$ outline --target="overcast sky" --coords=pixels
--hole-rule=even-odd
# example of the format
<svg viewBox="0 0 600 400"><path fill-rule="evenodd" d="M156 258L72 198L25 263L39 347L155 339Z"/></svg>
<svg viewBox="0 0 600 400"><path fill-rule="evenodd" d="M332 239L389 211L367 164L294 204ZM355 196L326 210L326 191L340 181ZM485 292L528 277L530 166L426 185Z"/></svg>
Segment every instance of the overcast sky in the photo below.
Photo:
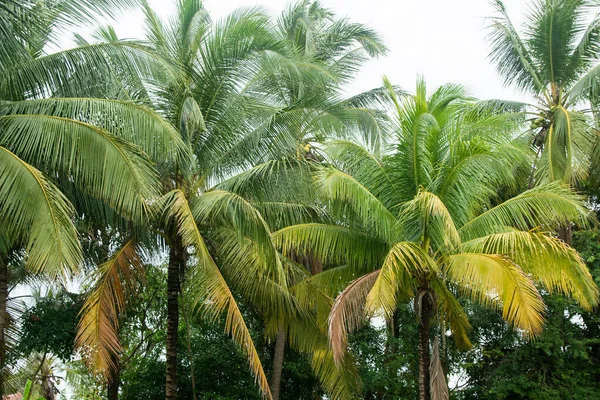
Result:
<svg viewBox="0 0 600 400"><path fill-rule="evenodd" d="M380 33L389 49L388 56L369 62L348 89L349 93L361 92L380 85L382 76L387 75L392 82L408 90L413 90L417 74L424 74L430 89L446 81L467 84L472 94L480 98L526 99L523 95L504 87L493 66L487 58L488 48L485 38L488 21L486 17L493 15L494 9L486 0L323 0L323 4L338 15L347 17L353 21L368 24ZM223 17L236 8L259 5L275 16L290 3L286 0L206 0L204 4L214 19ZM139 10L122 15L114 24L120 38L141 38L143 34L143 15ZM522 22L527 2L523 0L504 0L510 15L517 26ZM151 5L162 17L167 17L174 10L174 0L150 0Z"/></svg>

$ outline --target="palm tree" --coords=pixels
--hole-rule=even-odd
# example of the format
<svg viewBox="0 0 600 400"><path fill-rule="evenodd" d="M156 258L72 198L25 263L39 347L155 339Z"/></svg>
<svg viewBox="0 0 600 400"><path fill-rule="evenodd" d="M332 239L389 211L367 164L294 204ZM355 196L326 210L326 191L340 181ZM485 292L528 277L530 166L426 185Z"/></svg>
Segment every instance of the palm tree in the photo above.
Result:
<svg viewBox="0 0 600 400"><path fill-rule="evenodd" d="M219 189L218 183L263 155L248 137L264 143L266 128L276 124L267 118L275 112L257 107L259 103L243 89L252 94L253 84L269 74L281 73L283 78L298 79L298 72L285 57L281 41L274 34L268 17L257 9L241 10L214 24L198 0L179 1L176 16L168 23L163 23L148 5L144 6L147 23L147 37L150 48L160 58L171 61L175 73L160 80L149 82L147 102L163 114L167 123L174 131L192 159L161 163L162 197L153 203L154 217L151 221L151 229L162 237L169 250L167 289L167 370L166 399L175 399L177 391L177 348L179 317L179 298L182 294L182 279L186 279L198 308L210 319L226 314L226 330L247 354L251 368L263 393L270 398L269 388L260 360L233 294L220 271L214 254L230 239L240 240L245 237L255 240L264 275L276 284L285 287L285 275L276 251L270 242L268 226L254 207L235 193ZM118 341L118 317L126 297L126 288L114 284L124 275L131 275L127 270L139 263L135 241L126 241L101 268L96 288L86 305L79 331L79 344L94 348L98 368L114 369L120 348ZM283 312L275 302L271 311L280 316ZM229 236L219 237L216 233L228 232Z"/></svg>
<svg viewBox="0 0 600 400"><path fill-rule="evenodd" d="M345 80L336 69L345 63L354 65L367 55L376 55L383 50L378 38L362 26L342 21L323 26L323 31L338 41L327 57L317 58L290 42L283 30L276 31L268 18L258 9L241 10L214 24L198 0L179 1L176 17L165 25L146 4L148 42L153 51L164 60L171 60L178 73L149 85L148 100L178 132L193 160L186 163L171 163L162 171L164 195L155 205L159 218L152 225L169 247L167 349L167 399L175 398L176 392L177 342L181 281L185 278L190 289L182 292L193 297L200 311L214 319L225 312L227 319L226 330L248 355L251 367L264 394L270 397L270 389L255 349L228 283L276 326L288 316L300 313L299 306L288 293L288 272L271 240L269 225L262 216L257 205L245 199L235 189L246 176L272 169L282 156L285 164L306 152L306 142L335 129L359 124L362 120L376 132L382 116L365 108L368 101L382 95L376 92L343 101L333 96L340 89L332 83ZM80 326L80 342L99 349L100 366L114 367L112 360L119 349L116 318L124 303L125 291L109 283L125 273L120 266L135 264L132 253L125 248L136 245L128 243L105 264L97 289L105 288L104 295L94 294ZM313 364L331 392L336 389L338 370L327 355L313 353ZM233 271L236 266L252 264L253 259L256 269L251 281L246 273L227 274L226 264ZM236 249L243 245L251 246L252 253L241 263ZM231 177L253 166L257 166L237 179ZM99 312L103 303L110 304L105 315ZM326 340L321 340L319 348L326 353ZM318 347L303 346L302 352L310 352ZM259 189L254 188L250 197L256 200ZM100 318L111 322L99 325ZM100 333L98 326L109 327Z"/></svg>
<svg viewBox="0 0 600 400"><path fill-rule="evenodd" d="M541 185L501 202L497 197L497 188L515 186L512 172L515 164L527 164L526 152L505 133L519 124L490 106L466 101L462 86L444 85L428 97L424 81L419 80L415 94L400 101L392 92L392 98L397 108L398 126L390 152L379 157L360 144L341 140L330 142L325 149L330 165L319 166L315 173L316 189L328 203L335 216L332 222L299 224L281 229L273 235L284 255L291 247L302 254L314 254L326 263L337 265L326 283L330 291L337 291L341 282L356 278L337 296L329 318L329 335L335 358L339 362L346 351L349 333L363 324L367 316L382 315L390 319L399 302L412 302L419 324L419 391L421 399L431 400L431 389L442 395L447 388L434 335L442 335L448 327L459 347L469 347L469 321L456 296L465 295L473 300L501 310L505 319L529 336L537 335L543 327L544 304L536 284L548 291L571 295L586 309L598 304L598 291L584 263L573 248L544 232L568 220L584 223L588 214L580 197L571 193L568 187L556 182ZM429 350L433 342L433 361Z"/></svg>
<svg viewBox="0 0 600 400"><path fill-rule="evenodd" d="M558 180L574 185L582 182L587 176L594 154L593 150L598 140L593 117L598 100L600 66L598 62L600 54L600 15L596 14L590 22L587 17L590 10L597 6L596 2L584 0L541 0L534 2L527 15L522 33L518 32L508 17L506 8L500 0L493 0L497 15L491 19L489 39L491 46L490 54L506 84L526 92L537 100L537 104L522 104L521 108L531 116L531 125L528 134L537 155L531 175L529 187L551 181ZM589 101L592 108L584 104Z"/></svg>
<svg viewBox="0 0 600 400"><path fill-rule="evenodd" d="M116 4L110 1L77 2L65 0L49 4L30 1L3 2L0 28L0 157L0 219L5 227L0 237L0 365L5 368L6 344L4 334L6 326L6 302L8 294L8 267L11 259L24 260L30 272L64 282L82 265L83 255L74 220L77 212L80 217L102 213L139 225L149 213L147 200L158 195L156 173L147 154L162 159L176 158L179 144L153 111L127 102L90 98L53 97L58 93L74 93L89 85L92 79L110 75L109 71L118 64L128 69L143 71L150 54L135 42L82 47L53 53L46 53L47 44L74 18L88 21L104 11L114 11ZM143 137L148 130L154 132L152 140L137 147L126 140L132 136Z"/></svg>

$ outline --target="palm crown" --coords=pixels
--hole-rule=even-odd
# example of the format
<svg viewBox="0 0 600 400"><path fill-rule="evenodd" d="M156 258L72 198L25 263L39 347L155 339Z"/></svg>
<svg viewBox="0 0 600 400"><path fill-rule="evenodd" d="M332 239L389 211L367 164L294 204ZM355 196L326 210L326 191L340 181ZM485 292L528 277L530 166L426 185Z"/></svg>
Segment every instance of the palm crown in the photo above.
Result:
<svg viewBox="0 0 600 400"><path fill-rule="evenodd" d="M582 0L539 0L534 2L527 16L523 33L519 33L510 21L504 4L499 0L494 0L497 15L491 19L489 40L491 44L490 56L507 84L526 91L539 100L536 105L526 106L531 116L531 129L534 144L540 156L535 169L535 182L541 183L556 180L579 184L587 175L590 163L593 159L593 149L597 141L597 134L593 128L592 111L597 106L600 45L600 20L597 13L590 22L585 17L590 8L597 7L597 2ZM588 101L592 103L592 109L583 105ZM533 173L530 186L534 184Z"/></svg>
<svg viewBox="0 0 600 400"><path fill-rule="evenodd" d="M395 98L399 126L389 153L382 157L375 156L365 147L346 141L332 141L325 148L333 166L317 168L315 177L317 189L336 213L332 223L310 223L291 226L274 233L282 250L293 248L313 252L326 263L343 266L329 270L330 280L317 279L335 295L344 280L359 276L337 296L329 321L330 341L337 360L346 350L348 333L364 322L363 315L372 316L381 312L387 317L391 316L399 302L412 300L421 324L421 390L429 392L429 324L432 319L446 323L458 344L467 347L469 323L456 296L463 293L477 301L500 309L504 318L531 336L539 333L543 325L544 305L537 285L550 292L560 292L572 296L587 309L597 304L598 291L586 267L575 251L561 241L543 232L567 220L585 223L587 213L580 198L558 183L542 185L501 202L494 198L498 187L513 185L511 169L525 152L503 135L497 135L500 122L511 127L514 123L489 108L465 100L462 87L454 85L442 86L427 98L424 82L419 81L415 95L401 101Z"/></svg>

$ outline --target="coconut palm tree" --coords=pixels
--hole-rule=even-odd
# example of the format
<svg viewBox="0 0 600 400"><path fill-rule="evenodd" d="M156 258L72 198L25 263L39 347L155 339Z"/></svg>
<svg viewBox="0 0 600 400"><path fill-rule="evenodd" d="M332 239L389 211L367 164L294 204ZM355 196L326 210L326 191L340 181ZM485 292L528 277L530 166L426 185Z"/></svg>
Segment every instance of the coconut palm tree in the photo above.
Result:
<svg viewBox="0 0 600 400"><path fill-rule="evenodd" d="M600 64L600 15L596 13L589 22L587 17L594 8L598 6L596 2L584 0L535 0L526 16L524 28L520 33L509 19L506 8L501 0L493 0L498 15L491 18L489 41L491 45L490 55L505 83L525 92L537 100L537 104L523 104L522 108L532 117L529 133L531 142L538 155L530 179L529 187L551 181L558 180L571 184L579 184L587 175L598 138L593 117L593 113L598 103Z"/></svg>
<svg viewBox="0 0 600 400"><path fill-rule="evenodd" d="M2 3L0 38L0 73L0 218L5 228L0 236L0 362L5 368L6 301L8 294L8 265L11 259L24 260L30 272L64 282L81 266L84 258L73 218L101 213L140 225L150 212L147 200L158 195L156 173L149 158L172 159L177 157L179 143L153 111L128 102L82 97L77 98L55 97L56 93L73 93L89 85L92 80L108 76L111 69L118 64L127 69L149 72L149 53L136 43L103 44L51 53L47 52L48 44L74 19L89 21L101 12L114 10L117 2L105 1L75 2L66 0L50 3L8 1ZM126 141L131 136L142 137L149 131L154 132L152 140L138 146Z"/></svg>
<svg viewBox="0 0 600 400"><path fill-rule="evenodd" d="M391 94L397 109L398 125L390 151L379 157L363 146L349 141L332 141L325 147L329 164L318 167L315 173L316 189L327 202L335 217L331 223L309 223L290 226L273 233L278 245L286 256L292 248L304 255L310 252L326 263L338 265L325 282L331 292L339 292L329 317L329 336L336 361L343 359L348 343L348 334L363 324L366 317L381 315L390 319L399 302L412 302L419 324L419 391L421 399L431 400L433 389L438 395L448 391L434 336L441 335L449 328L458 347L469 347L469 321L457 298L462 295L500 310L505 319L529 336L537 335L543 327L544 304L538 289L570 295L586 309L598 304L598 291L584 263L572 247L544 232L568 220L584 224L588 214L580 197L558 182L541 185L501 202L496 196L498 188L514 186L513 170L515 165L528 163L525 151L502 130L511 131L519 121L499 114L495 109L465 100L464 88L446 84L427 97L425 83L420 79L415 94L401 101ZM340 292L339 284L355 279Z"/></svg>
<svg viewBox="0 0 600 400"><path fill-rule="evenodd" d="M271 170L278 157L297 158L315 132L330 132L336 127L357 124L355 114L368 114L367 123L373 128L381 116L352 104L367 104L366 96L348 101L324 101L326 92L337 89L332 83L337 77L337 71L329 71L314 57L299 53L272 24L269 18L258 9L241 10L214 24L200 2L192 0L178 2L177 15L168 23L163 23L146 4L147 36L151 49L164 60L171 60L178 72L170 78L149 85L149 100L179 132L193 158L192 162L171 164L163 172L164 197L154 205L160 218L153 225L169 247L167 349L167 399L176 396L177 341L181 282L184 276L192 289L184 292L194 296L199 309L211 318L227 313L226 330L248 355L251 367L264 394L270 397L270 390L256 351L228 283L274 322L300 311L288 291L287 272L271 240L269 226L256 207L233 189L232 176L260 163L253 172ZM98 310L102 301L97 299L80 331L81 342L101 349L101 364L109 366L118 344L116 323L98 324ZM364 54L378 54L384 48L370 31L346 23L337 30L347 26L355 36L338 39L338 51L330 51L331 57L322 59L333 64L334 57L344 57L357 61L365 55L355 47L366 42ZM249 281L246 274L228 274L220 270L239 257L234 244L242 239L251 241L253 253L248 255L245 265L256 262L255 279ZM116 253L106 271L114 271L113 277L124 274L116 269L120 265L131 265L132 258L125 251ZM108 320L114 321L124 302L124 295L102 297L110 304ZM319 373L335 386L335 369L332 362L326 367L319 366ZM316 355L313 359L315 365L321 365L327 357ZM94 326L110 327L109 332L100 333ZM118 260L123 255L128 261Z"/></svg>

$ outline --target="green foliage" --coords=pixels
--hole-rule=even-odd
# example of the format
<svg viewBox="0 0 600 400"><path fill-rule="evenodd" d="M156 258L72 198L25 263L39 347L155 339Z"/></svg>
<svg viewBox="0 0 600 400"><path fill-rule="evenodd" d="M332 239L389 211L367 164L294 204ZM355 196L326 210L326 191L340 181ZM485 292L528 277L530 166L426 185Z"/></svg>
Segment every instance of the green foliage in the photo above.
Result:
<svg viewBox="0 0 600 400"><path fill-rule="evenodd" d="M52 296L46 296L36 301L35 305L25 311L22 315L21 335L19 339L18 351L26 355L33 353L50 353L64 361L70 361L73 356L73 345L75 338L78 316L82 303L82 296L62 291Z"/></svg>
<svg viewBox="0 0 600 400"><path fill-rule="evenodd" d="M598 362L600 358L600 316L597 311L585 311L569 300L555 296L544 296L548 309L544 331L532 342L523 341L518 332L508 326L497 317L478 307L469 306L475 346L473 350L452 360L453 364L465 374L466 386L455 393L457 399L479 398L484 399L585 399L594 398L600 389L600 370ZM600 234L597 230L574 231L573 243L585 260L597 283L600 277L600 245L598 241Z"/></svg>

